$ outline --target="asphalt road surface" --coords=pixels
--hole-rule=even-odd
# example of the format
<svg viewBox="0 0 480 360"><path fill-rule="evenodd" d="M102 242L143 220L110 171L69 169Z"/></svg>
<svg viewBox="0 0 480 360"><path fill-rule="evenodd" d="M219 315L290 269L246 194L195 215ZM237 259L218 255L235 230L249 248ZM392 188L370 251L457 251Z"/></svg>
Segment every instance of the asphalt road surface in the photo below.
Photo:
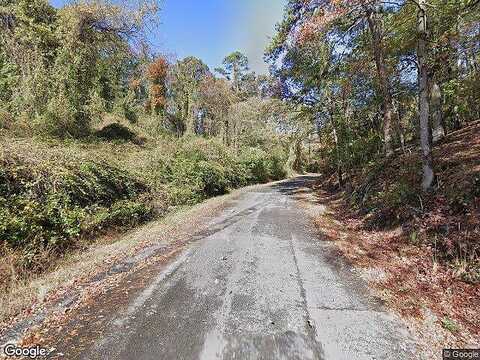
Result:
<svg viewBox="0 0 480 360"><path fill-rule="evenodd" d="M208 231L197 233L195 241L136 295L125 308L118 309L105 329L99 332L94 342L85 348L79 356L84 359L153 359L330 359L334 360L389 359L415 359L414 345L402 323L369 294L366 286L355 273L336 256L330 243L322 238L315 230L307 211L296 198L309 192L308 187L317 178L306 176L247 191L209 225ZM311 203L315 210L321 211L321 205Z"/></svg>

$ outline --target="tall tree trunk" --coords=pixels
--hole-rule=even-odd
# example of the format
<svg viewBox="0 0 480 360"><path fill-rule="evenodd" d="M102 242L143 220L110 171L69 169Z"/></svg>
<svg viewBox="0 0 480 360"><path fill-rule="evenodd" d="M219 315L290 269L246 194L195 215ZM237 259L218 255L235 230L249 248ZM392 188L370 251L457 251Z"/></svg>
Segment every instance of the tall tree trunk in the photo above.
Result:
<svg viewBox="0 0 480 360"><path fill-rule="evenodd" d="M293 164L294 169L300 173L303 173L303 169L302 152L302 141L300 138L296 140L295 145L294 152L295 150L295 155L294 166Z"/></svg>
<svg viewBox="0 0 480 360"><path fill-rule="evenodd" d="M340 188L343 188L345 184L343 173L343 168L342 164L340 148L338 136L336 119L334 115L335 113L335 104L332 98L330 91L327 91L326 95L328 107L328 113L332 127L332 135L334 140L335 146L335 157L337 177L338 183Z"/></svg>
<svg viewBox="0 0 480 360"><path fill-rule="evenodd" d="M423 190L427 191L431 189L434 181L434 174L433 161L430 137L429 114L428 78L428 70L426 62L427 46L427 23L426 0L418 0L418 22L417 26L418 36L418 46L417 50L418 66L419 96L419 111L420 133L420 138L422 158L423 175L422 186Z"/></svg>
<svg viewBox="0 0 480 360"><path fill-rule="evenodd" d="M379 87L382 98L383 108L383 119L384 151L387 158L393 154L392 137L392 116L393 110L392 97L389 88L389 84L385 61L383 45L382 25L376 14L375 9L369 9L367 13L368 14L367 18L372 38L372 43L377 73Z"/></svg>
<svg viewBox="0 0 480 360"><path fill-rule="evenodd" d="M239 91L239 83L238 74L239 72L236 65L233 66L232 74L232 78L233 88L236 93L240 92Z"/></svg>
<svg viewBox="0 0 480 360"><path fill-rule="evenodd" d="M343 188L344 184L345 184L344 180L340 149L338 136L337 129L337 124L334 115L334 110L333 101L331 100L329 101L330 107L329 113L330 119L330 121L332 125L332 133L335 145L335 152L337 172L337 178L339 186L339 187Z"/></svg>
<svg viewBox="0 0 480 360"><path fill-rule="evenodd" d="M445 130L443 124L442 99L442 95L440 87L436 81L432 83L431 90L430 98L432 110L431 115L432 139L434 144L443 139L445 135Z"/></svg>
<svg viewBox="0 0 480 360"><path fill-rule="evenodd" d="M406 153L405 142L405 132L402 124L402 120L403 112L401 104L397 107L394 102L394 111L396 114L396 124L399 138L402 150L404 154Z"/></svg>
<svg viewBox="0 0 480 360"><path fill-rule="evenodd" d="M193 135L197 134L197 127L199 119L198 118L198 108L195 107L195 104L190 95L188 95L185 105L185 115L186 134Z"/></svg>
<svg viewBox="0 0 480 360"><path fill-rule="evenodd" d="M205 135L206 133L205 114L206 113L202 110L200 110L198 114L198 131L199 135Z"/></svg>
<svg viewBox="0 0 480 360"><path fill-rule="evenodd" d="M288 158L287 163L287 167L294 172L299 173L303 171L302 154L302 140L299 134L295 134L290 146Z"/></svg>
<svg viewBox="0 0 480 360"><path fill-rule="evenodd" d="M184 123L184 130L186 134L193 134L192 128L192 121L190 111L190 99L188 95L183 102L182 115L182 119Z"/></svg>
<svg viewBox="0 0 480 360"><path fill-rule="evenodd" d="M343 187L344 185L343 173L342 168L340 157L340 153L338 141L338 137L335 124L336 123L332 122L333 131L332 132L335 144L336 153L337 171L337 175L339 186L339 187Z"/></svg>

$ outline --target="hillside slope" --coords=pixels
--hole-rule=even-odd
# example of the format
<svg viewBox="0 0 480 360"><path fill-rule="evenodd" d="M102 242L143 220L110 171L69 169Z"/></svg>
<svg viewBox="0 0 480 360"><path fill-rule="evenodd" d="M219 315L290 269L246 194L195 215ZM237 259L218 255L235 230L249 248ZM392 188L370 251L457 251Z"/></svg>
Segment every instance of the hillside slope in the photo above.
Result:
<svg viewBox="0 0 480 360"><path fill-rule="evenodd" d="M40 140L5 136L0 138L0 254L5 260L0 265L0 289L8 289L17 281L52 268L66 253L80 250L101 235L109 232L128 229L164 214L172 208L195 204L211 197L224 194L235 188L285 177L283 154L279 151L267 153L259 148L246 148L237 154L216 140L194 138L185 141L172 137L148 140L141 144L124 141L110 142L94 139L84 141Z"/></svg>
<svg viewBox="0 0 480 360"><path fill-rule="evenodd" d="M425 194L420 191L419 185L421 177L418 153L408 152L389 162L378 163L357 173L353 178L348 190L340 190L335 186L333 177L327 177L317 185L317 201L329 204L330 211L327 215L316 218L319 228L327 239L337 243L340 253L361 269L382 298L391 306L418 325L418 331L431 343L438 341L439 349L446 344L466 346L480 336L480 233L480 122L477 121L462 129L448 135L434 150L435 167L437 172L437 184L434 193Z"/></svg>

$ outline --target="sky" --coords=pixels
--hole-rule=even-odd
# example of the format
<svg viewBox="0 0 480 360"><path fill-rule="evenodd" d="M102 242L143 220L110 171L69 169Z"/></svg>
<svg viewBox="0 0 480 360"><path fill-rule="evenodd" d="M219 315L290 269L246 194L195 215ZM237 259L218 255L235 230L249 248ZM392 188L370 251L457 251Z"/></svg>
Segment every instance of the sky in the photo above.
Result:
<svg viewBox="0 0 480 360"><path fill-rule="evenodd" d="M284 5L287 0L163 0L163 6L160 16L160 25L149 34L151 46L155 51L180 59L191 55L202 59L212 70L220 65L224 57L234 51L239 50L248 56L251 69L258 73L267 73L267 66L263 61L264 50L274 32L275 24L281 20ZM68 0L50 0L54 6L61 6Z"/></svg>

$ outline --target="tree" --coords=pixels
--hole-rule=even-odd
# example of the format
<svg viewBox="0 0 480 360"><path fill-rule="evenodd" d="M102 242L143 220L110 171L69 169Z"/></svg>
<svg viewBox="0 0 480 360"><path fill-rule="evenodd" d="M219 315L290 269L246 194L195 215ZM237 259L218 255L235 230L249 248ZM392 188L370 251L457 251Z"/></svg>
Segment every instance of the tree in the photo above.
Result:
<svg viewBox="0 0 480 360"><path fill-rule="evenodd" d="M220 135L224 144L229 146L232 142L231 123L228 114L230 108L238 99L235 94L230 85L226 80L216 78L212 76L208 76L200 83L199 102L199 107L202 112L202 127L205 134L212 136Z"/></svg>
<svg viewBox="0 0 480 360"><path fill-rule="evenodd" d="M147 70L147 77L150 83L150 96L148 102L147 109L151 109L156 115L163 114L166 104L166 81L169 65L166 59L159 56L153 62L148 65Z"/></svg>
<svg viewBox="0 0 480 360"><path fill-rule="evenodd" d="M372 38L372 44L376 66L379 86L383 101L383 125L385 153L387 157L393 155L392 134L392 122L393 104L390 89L389 79L385 62L383 31L383 19L381 19L379 15L380 9L380 1L376 1L372 6L366 6L366 15L368 24Z"/></svg>
<svg viewBox="0 0 480 360"><path fill-rule="evenodd" d="M57 11L45 0L21 0L17 1L4 1L0 7L0 55L3 59L1 72L8 75L9 80L5 79L9 84L9 89L2 95L9 104L9 109L15 113L24 113L29 116L33 116L44 111L49 97L49 91L51 87L48 73L53 65L55 55L58 48L58 42L55 36L55 32L57 17ZM8 93L17 95L11 98L5 98Z"/></svg>
<svg viewBox="0 0 480 360"><path fill-rule="evenodd" d="M478 79L478 57L470 49L479 49L478 36L478 3L470 1L434 0L420 2L416 0L394 1L370 0L290 0L287 4L283 21L277 25L277 32L265 54L274 74L281 82L281 95L285 100L314 109L323 134L329 134L328 129L333 128L333 141L327 145L337 150L327 152L330 158L336 158L336 169L344 169L339 179L350 169L377 158L378 153L378 136L381 128L384 156L392 156L396 140L392 132L396 127L403 150L408 140L420 139L423 167L423 188L430 191L435 177L433 163L431 137L438 141L451 125L461 126L462 119L475 118L479 103L474 99L475 87L469 79ZM468 96L469 104L464 103Z"/></svg>
<svg viewBox="0 0 480 360"><path fill-rule="evenodd" d="M392 130L393 103L390 88L390 81L385 56L383 17L387 9L383 1L342 0L338 1L325 1L321 2L307 1L303 5L308 15L300 21L300 35L297 41L310 41L314 32L321 32L325 33L324 41L329 41L329 32L334 32L335 46L344 46L341 39L358 37L362 33L358 31L366 24L370 32L371 42L371 47L373 51L377 74L378 91L381 96L383 116L383 126L384 152L387 157L393 155Z"/></svg>
<svg viewBox="0 0 480 360"><path fill-rule="evenodd" d="M189 57L177 62L172 68L169 77L169 85L171 93L175 103L179 110L180 117L186 134L195 134L196 130L198 117L201 110L198 105L200 86L201 82L210 75L210 71L207 65L203 63L200 59L193 57Z"/></svg>
<svg viewBox="0 0 480 360"><path fill-rule="evenodd" d="M245 55L238 51L236 51L225 57L223 61L223 68L216 68L215 70L222 75L228 80L232 82L232 86L236 92L240 92L240 82L244 79L245 73L249 70L248 59Z"/></svg>
<svg viewBox="0 0 480 360"><path fill-rule="evenodd" d="M8 63L9 73L14 69L15 89L10 90L18 95L9 100L9 106L12 111L24 114L43 130L58 135L82 136L89 133L91 119L96 116L94 109L112 110L114 103L127 95L128 83L132 60L135 56L134 44L143 37L145 24L153 19L158 8L155 0L142 1L136 8L127 2L118 3L105 0L73 2L58 10L52 7L47 0L30 0L8 1L3 0L0 10L0 57L4 57Z"/></svg>
<svg viewBox="0 0 480 360"><path fill-rule="evenodd" d="M427 30L427 15L426 0L419 0L418 5L418 46L417 50L418 68L419 98L419 111L420 133L420 138L422 157L423 174L422 187L425 191L430 190L433 184L434 178L433 159L430 138L429 111L428 85L427 50L428 35Z"/></svg>

